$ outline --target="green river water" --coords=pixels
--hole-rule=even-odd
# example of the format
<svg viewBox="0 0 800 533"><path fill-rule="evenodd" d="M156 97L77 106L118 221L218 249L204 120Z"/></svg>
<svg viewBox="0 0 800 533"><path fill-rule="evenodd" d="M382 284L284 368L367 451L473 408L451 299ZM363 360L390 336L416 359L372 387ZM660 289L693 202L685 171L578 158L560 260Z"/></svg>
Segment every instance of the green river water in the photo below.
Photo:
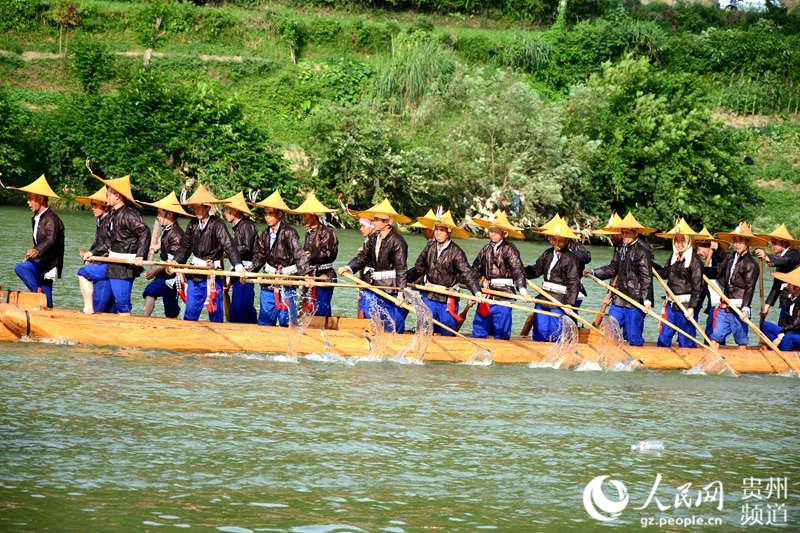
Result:
<svg viewBox="0 0 800 533"><path fill-rule="evenodd" d="M188 529L231 531L587 531L656 529L674 531L761 530L770 519L786 531L800 531L799 380L775 376L700 376L669 372L574 372L513 366L413 365L398 361L358 362L319 356L298 359L252 354L190 356L29 342L0 344L0 531L159 531ZM21 289L12 267L30 245L30 212L20 208L0 207L0 284ZM57 307L79 308L77 248L92 243L94 226L88 213L66 213L67 266L55 289ZM583 502L584 486L601 474L624 483L630 502L617 519L602 524L589 516ZM361 239L355 232L340 232L340 263L352 256ZM723 486L722 510L717 501L696 503L699 488ZM353 313L355 295L341 290L334 300L338 315ZM663 451L631 451L631 445L644 440L661 440ZM523 259L531 263L545 246L522 242ZM424 243L419 236L409 236L410 257L414 258ZM594 247L595 266L609 259L609 248ZM601 489L611 501L620 499L608 479ZM589 306L597 306L602 294L590 286ZM645 506L659 474L655 496L666 509L660 511L654 498ZM473 258L482 242L462 243ZM687 499L675 500L681 486L689 483ZM647 338L654 339L657 328L648 322ZM721 522L697 526L698 519ZM138 281L133 292L140 295L143 282Z"/></svg>

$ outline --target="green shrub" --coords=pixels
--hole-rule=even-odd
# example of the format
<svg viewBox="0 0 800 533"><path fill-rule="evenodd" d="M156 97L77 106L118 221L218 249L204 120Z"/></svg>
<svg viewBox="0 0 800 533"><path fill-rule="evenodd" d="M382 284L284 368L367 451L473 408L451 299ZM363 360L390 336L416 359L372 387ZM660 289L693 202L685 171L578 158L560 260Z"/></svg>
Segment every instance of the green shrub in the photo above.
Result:
<svg viewBox="0 0 800 533"><path fill-rule="evenodd" d="M107 45L98 41L85 37L74 43L71 52L73 69L84 91L88 94L97 94L101 83L111 78L114 74L114 57Z"/></svg>
<svg viewBox="0 0 800 533"><path fill-rule="evenodd" d="M41 19L48 7L48 3L44 1L34 0L0 0L0 31L14 31L23 32L29 30L41 22Z"/></svg>

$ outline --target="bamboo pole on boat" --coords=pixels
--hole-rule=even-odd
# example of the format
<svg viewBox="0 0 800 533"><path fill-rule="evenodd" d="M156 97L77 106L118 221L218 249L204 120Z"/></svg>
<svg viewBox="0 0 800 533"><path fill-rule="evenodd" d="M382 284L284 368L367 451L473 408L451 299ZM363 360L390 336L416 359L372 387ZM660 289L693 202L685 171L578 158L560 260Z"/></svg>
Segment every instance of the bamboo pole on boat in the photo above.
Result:
<svg viewBox="0 0 800 533"><path fill-rule="evenodd" d="M354 283L366 289L371 291L396 305L412 312L416 314L416 309L412 306L402 303L397 299L383 290L360 279L347 272L342 272L340 275ZM491 355L491 350L487 347L437 320L432 318L432 322L436 325L460 338L461 338L477 346Z"/></svg>
<svg viewBox="0 0 800 533"><path fill-rule="evenodd" d="M725 366L729 369L733 376L737 377L740 375L733 368L728 361L717 348L713 345L711 340L707 335L704 329L700 326L692 315L686 311L688 310L676 296L666 282L653 267L652 272L667 294L671 301L675 302L679 308L684 314L689 321L697 330L707 343L701 345L711 352L724 362Z"/></svg>
<svg viewBox="0 0 800 533"><path fill-rule="evenodd" d="M327 282L313 281L306 282L302 280L290 280L254 278L246 278L242 281L246 283L262 285L291 286L302 287L327 287L349 289L361 289L362 286L354 284L331 281ZM397 291L401 289L394 287L383 287L383 289L390 291Z"/></svg>
<svg viewBox="0 0 800 533"><path fill-rule="evenodd" d="M722 290L713 285L707 276L703 274L703 278L711 289L715 291L719 295L721 300L725 302L728 307L733 310L742 321L773 351L786 363L789 368L796 372L800 373L800 368L794 365L772 341L758 328L749 319L740 308L733 304L724 294Z"/></svg>
<svg viewBox="0 0 800 533"><path fill-rule="evenodd" d="M273 274L262 272L249 272L223 271L200 267L170 264L169 269L169 273L181 273L187 275L197 275L199 276L208 275L210 270L217 276L238 277L244 279L290 279L304 281L330 281L330 278L325 277L313 276L293 275Z"/></svg>
<svg viewBox="0 0 800 533"><path fill-rule="evenodd" d="M537 310L530 307L512 304L508 302L498 301L462 293L437 288L423 285L411 284L413 288L424 291L462 299L479 303L486 303L492 305L498 305L531 313L537 313L559 318L558 314L542 310Z"/></svg>
<svg viewBox="0 0 800 533"><path fill-rule="evenodd" d="M656 313L651 309L649 310L643 305L614 287L602 281L592 274L587 274L587 276L601 286L628 302L646 315L653 317L661 323L673 329L687 338L693 341L697 344L703 344L700 340L690 335ZM678 351L674 352L684 361L688 368L692 367Z"/></svg>
<svg viewBox="0 0 800 533"><path fill-rule="evenodd" d="M581 309L577 307L565 304L559 302L553 303L547 300L543 300L531 297L522 296L517 294L499 291L487 288L483 288L481 293L500 297L533 303L536 303L553 307L559 307L576 311ZM582 309L586 312L594 312L594 309Z"/></svg>
<svg viewBox="0 0 800 533"><path fill-rule="evenodd" d="M567 306L558 301L550 294L542 288L541 288L531 280L527 280L528 287L529 286L552 303L552 306L556 306L565 308L565 314L579 321L585 325L590 329L601 335L604 335L602 331L577 313L573 311L573 306Z"/></svg>

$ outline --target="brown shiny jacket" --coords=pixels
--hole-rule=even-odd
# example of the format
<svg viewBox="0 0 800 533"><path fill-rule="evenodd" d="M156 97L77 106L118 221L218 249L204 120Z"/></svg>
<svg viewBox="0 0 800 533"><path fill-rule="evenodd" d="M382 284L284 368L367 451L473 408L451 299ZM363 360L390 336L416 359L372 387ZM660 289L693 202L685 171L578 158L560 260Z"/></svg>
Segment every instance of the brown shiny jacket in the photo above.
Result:
<svg viewBox="0 0 800 533"><path fill-rule="evenodd" d="M474 294L480 293L480 286L476 276L470 266L465 253L455 242L449 240L445 249L437 256L437 249L438 243L434 240L429 240L417 259L413 270L414 279L409 278L409 282L420 284L427 282L449 288L454 287L459 283L465 286ZM424 293L430 300L443 302L447 300L447 296L431 293Z"/></svg>

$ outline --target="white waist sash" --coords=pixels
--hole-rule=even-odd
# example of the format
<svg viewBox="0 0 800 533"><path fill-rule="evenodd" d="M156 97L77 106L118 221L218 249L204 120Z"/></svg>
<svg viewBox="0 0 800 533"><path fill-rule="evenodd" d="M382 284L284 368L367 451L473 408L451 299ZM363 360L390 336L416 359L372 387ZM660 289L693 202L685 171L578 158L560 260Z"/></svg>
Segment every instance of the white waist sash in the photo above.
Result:
<svg viewBox="0 0 800 533"><path fill-rule="evenodd" d="M489 281L491 286L496 287L513 287L514 283L513 279L509 278L494 278Z"/></svg>
<svg viewBox="0 0 800 533"><path fill-rule="evenodd" d="M132 261L136 259L136 255L132 253L119 253L112 250L110 250L109 253L109 257L112 258L130 260Z"/></svg>
<svg viewBox="0 0 800 533"><path fill-rule="evenodd" d="M207 267L208 263L207 261L193 256L190 261L193 266ZM222 267L222 260L215 260L212 267L218 269Z"/></svg>
<svg viewBox="0 0 800 533"><path fill-rule="evenodd" d="M559 284L546 281L542 283L543 289L548 291L557 293L563 295L567 293L567 286Z"/></svg>
<svg viewBox="0 0 800 533"><path fill-rule="evenodd" d="M396 270L388 270L386 271L373 271L371 275L373 280L378 280L378 281L394 279L396 278Z"/></svg>

